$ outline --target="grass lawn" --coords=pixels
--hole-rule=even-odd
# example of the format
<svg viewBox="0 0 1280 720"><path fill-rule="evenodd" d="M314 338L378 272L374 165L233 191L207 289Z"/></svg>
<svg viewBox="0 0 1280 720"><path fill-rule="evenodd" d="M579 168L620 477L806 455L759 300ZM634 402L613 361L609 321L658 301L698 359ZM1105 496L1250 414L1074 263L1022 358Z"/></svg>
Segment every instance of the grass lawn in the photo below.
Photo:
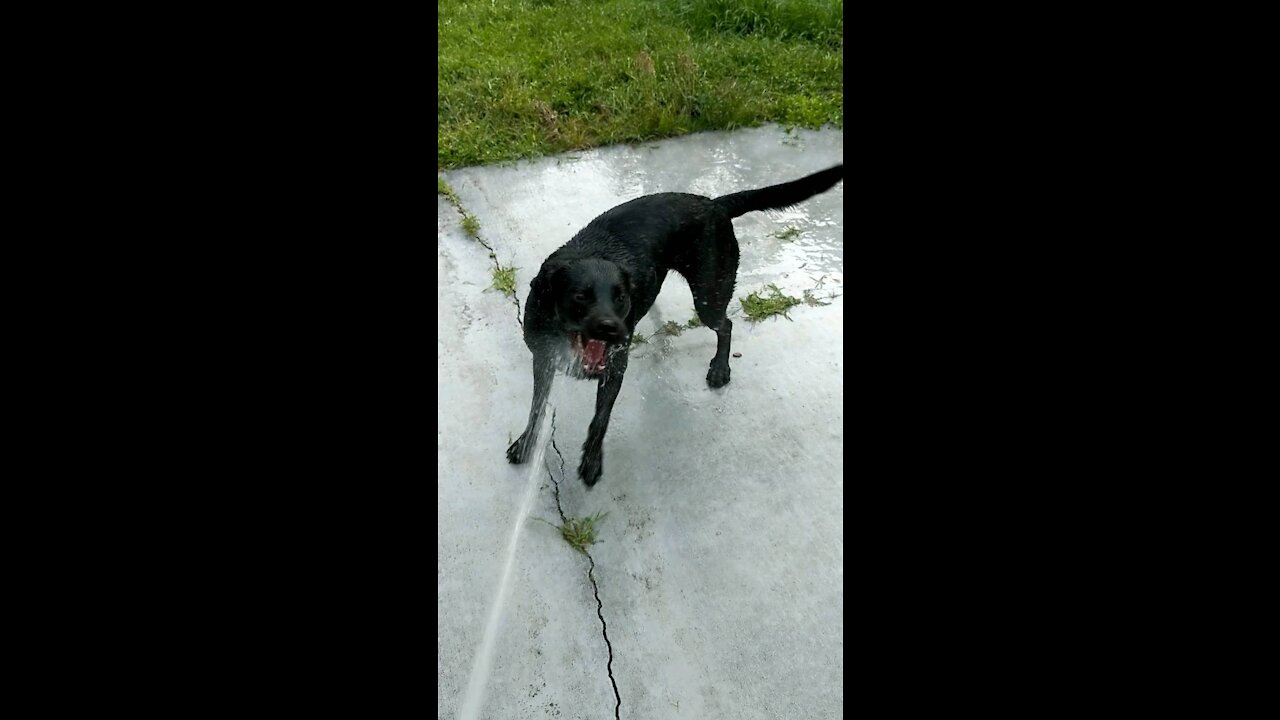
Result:
<svg viewBox="0 0 1280 720"><path fill-rule="evenodd" d="M438 0L438 169L484 164L608 144L641 141L712 129L728 129L771 122L815 128L824 124L843 125L843 0Z"/></svg>

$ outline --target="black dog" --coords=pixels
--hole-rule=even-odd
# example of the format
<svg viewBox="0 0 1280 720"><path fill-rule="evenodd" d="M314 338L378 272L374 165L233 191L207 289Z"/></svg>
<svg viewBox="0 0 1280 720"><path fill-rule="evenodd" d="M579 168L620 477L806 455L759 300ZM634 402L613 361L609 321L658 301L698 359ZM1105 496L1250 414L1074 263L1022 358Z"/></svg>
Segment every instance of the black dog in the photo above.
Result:
<svg viewBox="0 0 1280 720"><path fill-rule="evenodd" d="M583 449L579 475L589 488L601 478L603 459L602 444L628 362L629 340L638 321L650 310L670 269L679 272L689 283L699 320L717 334L717 349L706 378L711 389L730 382L729 358L732 323L725 315L735 287L739 250L731 219L752 211L786 208L823 192L844 178L842 164L792 182L711 199L693 194L665 193L649 195L624 203L600 215L545 261L532 283L525 309L524 338L533 355L534 393L526 431L506 451L510 463L524 463L533 447L556 369L581 378L599 378L595 413Z"/></svg>

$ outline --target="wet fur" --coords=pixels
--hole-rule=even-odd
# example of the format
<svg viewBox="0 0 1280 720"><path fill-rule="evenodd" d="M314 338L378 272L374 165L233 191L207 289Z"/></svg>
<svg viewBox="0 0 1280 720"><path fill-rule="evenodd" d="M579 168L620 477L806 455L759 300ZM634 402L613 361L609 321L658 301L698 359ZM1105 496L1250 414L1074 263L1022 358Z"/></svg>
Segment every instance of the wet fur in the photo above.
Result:
<svg viewBox="0 0 1280 720"><path fill-rule="evenodd" d="M699 320L717 334L717 348L706 377L709 388L720 388L731 380L729 361L733 323L725 316L736 283L739 249L731 219L751 211L787 208L828 189L844 177L842 164L792 182L733 194L714 199L686 193L663 193L645 196L620 205L600 215L546 259L533 281L525 308L524 339L533 356L534 398L525 432L506 450L509 462L524 463L532 450L556 370L588 378L570 344L574 334L606 342L605 367L598 380L596 408L582 452L579 475L589 488L599 481L603 468L603 439L628 363L630 337L659 294L668 271L675 270L688 281Z"/></svg>

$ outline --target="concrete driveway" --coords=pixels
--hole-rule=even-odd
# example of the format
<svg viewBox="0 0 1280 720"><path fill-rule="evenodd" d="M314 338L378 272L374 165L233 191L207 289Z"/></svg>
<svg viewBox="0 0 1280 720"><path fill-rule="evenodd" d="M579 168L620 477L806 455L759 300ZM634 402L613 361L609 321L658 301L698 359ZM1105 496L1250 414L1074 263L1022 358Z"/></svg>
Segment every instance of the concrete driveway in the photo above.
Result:
<svg viewBox="0 0 1280 720"><path fill-rule="evenodd" d="M843 133L769 127L588 151L510 165L444 172L464 208L480 222L479 240L468 237L452 202L438 198L438 717L458 718L504 573L510 590L497 618L479 717L496 719L583 718L726 720L839 718L843 716L843 183L790 211L749 214L733 221L742 250L736 298L774 283L784 294L830 304L793 306L786 317L748 323L736 299L729 307L734 326L731 384L713 392L704 381L717 339L706 327L658 332L695 316L687 283L671 272L653 309L636 330L649 339L635 348L606 438L604 478L589 492L576 477L577 462L594 406L595 383L558 376L550 398L556 415L542 463L511 466L504 449L524 428L532 390L530 354L521 339L515 301L490 288L494 265L515 266L519 303L543 259L595 216L621 202L652 192L681 191L713 196L784 182L843 161ZM546 521L559 525L562 513L572 517L607 511L588 556L572 549ZM526 489L533 491L531 511L511 543Z"/></svg>

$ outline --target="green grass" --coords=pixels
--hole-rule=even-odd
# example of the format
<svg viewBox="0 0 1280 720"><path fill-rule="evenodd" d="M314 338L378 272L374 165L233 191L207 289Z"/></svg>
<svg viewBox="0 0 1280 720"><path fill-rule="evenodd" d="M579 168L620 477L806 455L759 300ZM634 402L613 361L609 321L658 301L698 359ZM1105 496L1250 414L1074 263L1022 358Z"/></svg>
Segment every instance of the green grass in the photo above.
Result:
<svg viewBox="0 0 1280 720"><path fill-rule="evenodd" d="M514 296L516 283L515 273L516 267L501 267L500 265L492 270L492 287L498 290L508 297Z"/></svg>
<svg viewBox="0 0 1280 720"><path fill-rule="evenodd" d="M780 315L790 320L787 310L792 307L803 303L801 299L784 295L776 285L771 284L761 290L769 290L768 296L760 295L761 291L753 292L745 298L740 298L743 311L751 322L760 322L770 317Z"/></svg>
<svg viewBox="0 0 1280 720"><path fill-rule="evenodd" d="M569 545L580 552L586 554L586 548L595 543L597 526L608 513L597 513L596 515L579 518L568 517L563 525L556 525L540 518L534 518L559 530L562 536Z"/></svg>
<svg viewBox="0 0 1280 720"><path fill-rule="evenodd" d="M771 122L815 128L828 123L843 127L843 0L439 0L438 5L438 167L445 168L491 163L616 143L635 143L710 129L729 129Z"/></svg>
<svg viewBox="0 0 1280 720"><path fill-rule="evenodd" d="M789 240L799 235L800 233L799 229L794 227L788 227L783 230L774 234L775 237L781 240Z"/></svg>
<svg viewBox="0 0 1280 720"><path fill-rule="evenodd" d="M677 3L678 13L690 27L704 34L715 32L776 38L782 40L806 40L840 49L843 44L843 1L827 2L776 0L683 0Z"/></svg>

